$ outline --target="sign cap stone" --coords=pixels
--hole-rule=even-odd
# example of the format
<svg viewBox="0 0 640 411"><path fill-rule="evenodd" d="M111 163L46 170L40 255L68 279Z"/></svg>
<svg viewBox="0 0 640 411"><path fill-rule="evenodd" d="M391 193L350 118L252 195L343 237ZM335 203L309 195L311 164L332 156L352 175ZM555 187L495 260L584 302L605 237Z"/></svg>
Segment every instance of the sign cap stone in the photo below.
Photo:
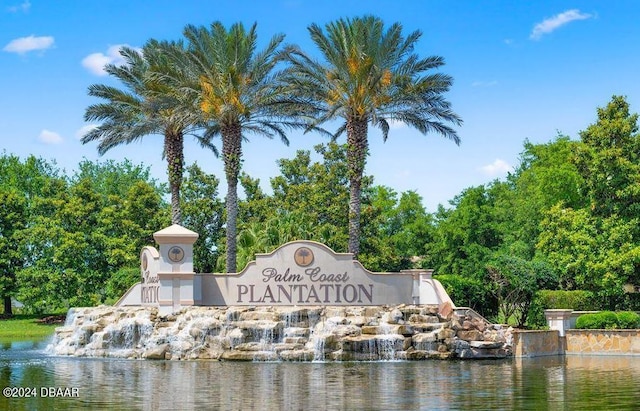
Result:
<svg viewBox="0 0 640 411"><path fill-rule="evenodd" d="M153 236L156 242L159 244L177 243L184 244L192 244L196 241L199 236L197 233L177 224L174 224L170 226L154 233Z"/></svg>

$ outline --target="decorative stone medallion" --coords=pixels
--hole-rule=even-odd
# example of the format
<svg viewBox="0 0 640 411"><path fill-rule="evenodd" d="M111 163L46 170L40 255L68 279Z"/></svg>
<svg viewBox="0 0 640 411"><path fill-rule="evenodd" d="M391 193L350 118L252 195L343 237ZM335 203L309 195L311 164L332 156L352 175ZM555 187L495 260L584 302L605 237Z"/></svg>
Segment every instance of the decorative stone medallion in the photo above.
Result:
<svg viewBox="0 0 640 411"><path fill-rule="evenodd" d="M294 256L294 260L297 265L302 267L306 267L312 264L314 260L314 255L311 249L307 247L300 247L295 251Z"/></svg>
<svg viewBox="0 0 640 411"><path fill-rule="evenodd" d="M181 247L177 246L172 246L168 251L168 257L172 262L177 263L181 262L184 258L185 254L184 255L184 251Z"/></svg>

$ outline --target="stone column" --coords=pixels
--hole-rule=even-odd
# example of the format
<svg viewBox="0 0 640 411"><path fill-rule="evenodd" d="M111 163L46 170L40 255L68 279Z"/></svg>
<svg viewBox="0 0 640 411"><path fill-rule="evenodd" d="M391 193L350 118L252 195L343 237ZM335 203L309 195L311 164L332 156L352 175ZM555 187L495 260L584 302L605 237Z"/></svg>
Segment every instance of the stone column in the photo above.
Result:
<svg viewBox="0 0 640 411"><path fill-rule="evenodd" d="M179 225L176 224L154 233L154 239L159 244L160 261L158 273L159 287L158 297L159 309L160 313L168 313L177 311L184 306L191 306L195 304L195 294L200 291L194 288L193 255L193 243L198 239L198 234Z"/></svg>
<svg viewBox="0 0 640 411"><path fill-rule="evenodd" d="M549 309L544 311L545 316L550 329L559 331L559 336L564 338L565 334L565 330L570 328L571 317L573 310L569 309Z"/></svg>

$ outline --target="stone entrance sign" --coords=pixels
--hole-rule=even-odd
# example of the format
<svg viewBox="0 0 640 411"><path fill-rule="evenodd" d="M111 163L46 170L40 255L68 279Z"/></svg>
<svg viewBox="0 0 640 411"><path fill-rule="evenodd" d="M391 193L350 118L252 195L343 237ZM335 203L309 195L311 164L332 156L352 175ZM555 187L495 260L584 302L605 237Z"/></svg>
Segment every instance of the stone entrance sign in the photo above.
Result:
<svg viewBox="0 0 640 411"><path fill-rule="evenodd" d="M160 286L158 275L159 267L159 260L160 256L158 252L155 248L148 246L142 248L141 257L141 305L158 305L158 294Z"/></svg>
<svg viewBox="0 0 640 411"><path fill-rule="evenodd" d="M349 253L336 253L325 245L311 241L296 241L288 243L269 253L256 255L256 260L251 262L239 273L193 273L193 245L199 235L177 224L154 233L154 238L160 246L159 251L152 247L144 247L141 253L141 282L132 287L116 304L117 306L134 305L157 305L161 312L174 312L186 306L280 306L361 305L436 304L451 310L455 306L440 283L432 277L432 270L405 270L399 273L374 273L367 270Z"/></svg>
<svg viewBox="0 0 640 411"><path fill-rule="evenodd" d="M242 272L235 274L200 274L202 295L195 302L204 305L376 305L404 303L412 303L414 276L412 272L400 273L372 273L365 269L351 254L334 252L324 244L308 241L296 241L285 244L269 254L258 254L255 261L249 263Z"/></svg>

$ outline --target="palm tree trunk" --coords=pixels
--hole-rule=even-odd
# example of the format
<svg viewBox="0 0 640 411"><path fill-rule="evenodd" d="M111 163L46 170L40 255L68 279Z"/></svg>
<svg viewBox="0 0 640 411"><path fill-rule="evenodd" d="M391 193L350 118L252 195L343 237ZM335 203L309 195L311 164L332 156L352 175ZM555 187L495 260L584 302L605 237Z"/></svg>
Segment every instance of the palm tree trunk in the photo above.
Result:
<svg viewBox="0 0 640 411"><path fill-rule="evenodd" d="M354 254L354 258L358 256L360 241L360 224L361 202L361 184L368 150L367 133L368 123L367 119L348 118L346 127L347 135L347 160L350 185L349 214L349 238L348 251Z"/></svg>
<svg viewBox="0 0 640 411"><path fill-rule="evenodd" d="M241 146L242 137L240 124L236 124L226 125L221 128L222 142L222 151L225 168L225 173L227 181L226 214L227 212L226 231L226 273L237 273L236 261L237 257L237 224L238 206L237 185L241 162L242 151Z"/></svg>
<svg viewBox="0 0 640 411"><path fill-rule="evenodd" d="M171 204L172 224L182 224L180 202L180 190L183 178L184 162L184 138L181 132L174 132L168 129L165 133L165 153L168 164L168 177L171 195Z"/></svg>

